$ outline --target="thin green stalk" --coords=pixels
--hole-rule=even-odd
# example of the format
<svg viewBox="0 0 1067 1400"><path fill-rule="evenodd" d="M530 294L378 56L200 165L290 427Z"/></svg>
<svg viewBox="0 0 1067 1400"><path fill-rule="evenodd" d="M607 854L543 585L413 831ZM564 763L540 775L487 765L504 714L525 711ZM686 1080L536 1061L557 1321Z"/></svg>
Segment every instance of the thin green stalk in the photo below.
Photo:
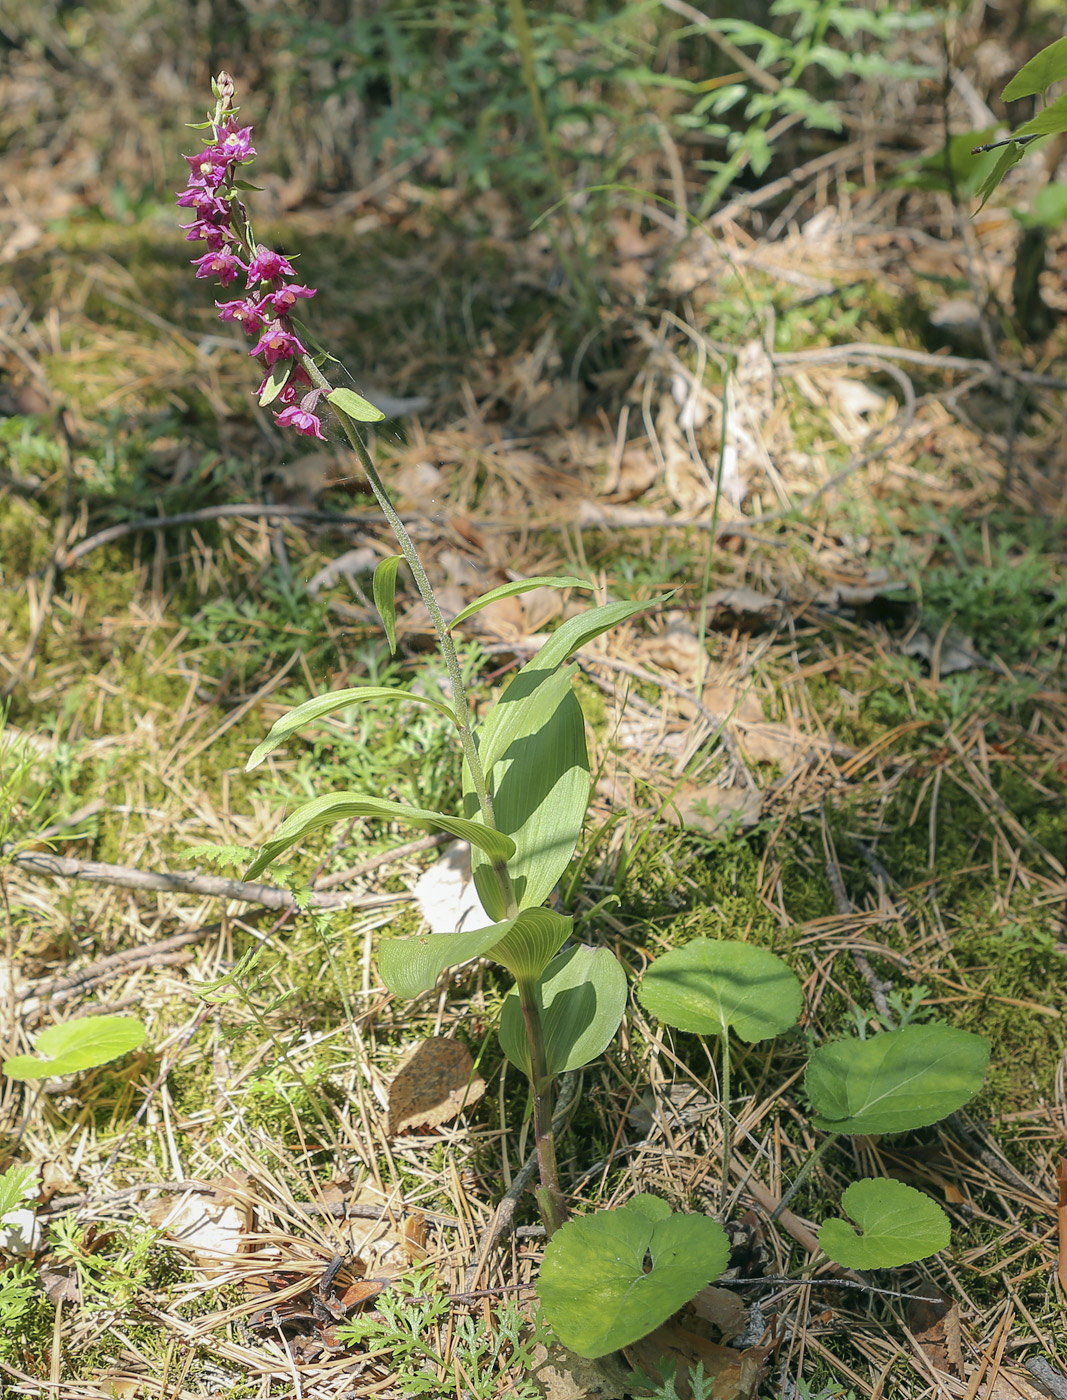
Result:
<svg viewBox="0 0 1067 1400"><path fill-rule="evenodd" d="M434 626L452 690L452 708L456 718L463 752L483 817L487 825L496 828L492 797L469 720L469 703L455 646L423 564L362 439L346 415L338 411L337 416L351 445L358 455L373 493L394 534ZM507 916L512 917L519 910L505 861L501 860L492 864L507 906ZM315 385L328 396L333 387L310 356L301 356L301 363Z"/></svg>
<svg viewBox="0 0 1067 1400"><path fill-rule="evenodd" d="M730 1106L731 1090L731 1055L728 1028L721 1037L721 1062L720 1079L722 1130L723 1135L721 1189L721 1213L725 1216L730 1189L730 1175L733 1129Z"/></svg>
<svg viewBox="0 0 1067 1400"><path fill-rule="evenodd" d="M541 1187L537 1194L548 1238L565 1222L568 1213L560 1186L553 1123L553 1100L554 1078L548 1073L543 1020L537 994L537 979L521 978L518 982L518 991L530 1052L530 1081L533 1104L534 1131Z"/></svg>
<svg viewBox="0 0 1067 1400"><path fill-rule="evenodd" d="M778 1204L770 1217L773 1222L778 1218L810 1175L814 1168L840 1135L836 1133L830 1133L801 1168L798 1174Z"/></svg>

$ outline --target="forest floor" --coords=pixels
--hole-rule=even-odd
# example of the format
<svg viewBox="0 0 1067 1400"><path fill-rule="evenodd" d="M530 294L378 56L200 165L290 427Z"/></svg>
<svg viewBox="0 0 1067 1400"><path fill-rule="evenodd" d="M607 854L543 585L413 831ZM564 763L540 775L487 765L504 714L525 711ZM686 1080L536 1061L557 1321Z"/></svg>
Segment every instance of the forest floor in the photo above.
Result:
<svg viewBox="0 0 1067 1400"><path fill-rule="evenodd" d="M700 226L629 194L588 217L597 308L566 281L545 231L400 178L365 200L309 200L266 212L259 235L300 257L315 329L368 396L409 400L373 448L448 609L519 575L579 573L610 598L670 599L578 654L596 783L589 823L561 896L580 936L610 945L635 979L652 956L695 935L747 939L783 954L805 984L802 1031L739 1055L733 1088L736 1190L730 1204L767 1276L793 1279L757 1295L766 1326L714 1396L1033 1397L1064 1372L1067 943L1067 445L1062 325L1024 344L989 306L1009 305L1018 227L1007 199L974 215L974 201L886 182L870 149L817 165L772 200L745 194ZM610 1395L611 1379L574 1368L530 1317L540 1244L528 1195L511 1236L470 1272L499 1200L528 1153L523 1088L490 1032L507 986L499 969L475 963L414 1004L391 999L375 972L376 939L425 927L414 885L442 854L432 842L369 820L319 835L291 859L295 884L345 895L325 916L218 895L202 845L256 847L288 806L325 788L359 788L446 809L459 793L459 757L438 725L400 712L345 711L246 774L245 758L285 708L327 689L365 682L434 684L439 670L425 613L402 592L397 656L390 656L370 597L369 571L394 548L350 452L287 438L253 402L254 367L191 273L169 201L178 153L155 200L119 202L84 139L44 163L6 159L0 303L0 683L8 708L0 746L3 1054L23 1053L51 1022L103 1011L145 1018L145 1048L71 1080L0 1084L0 1160L34 1167L40 1251L0 1275L0 1392L71 1397ZM653 1190L679 1208L717 1211L721 1150L711 1063L697 1036L666 1037L633 1004L609 1053L589 1066L560 1153L573 1211ZM986 1087L949 1126L837 1144L776 1226L768 1218L813 1141L795 1079L812 1042L918 1018L978 1031L993 1043ZM953 1218L951 1250L879 1278L880 1295L837 1288L813 1235L851 1177L887 1173L928 1191ZM484 701L583 598L541 590L497 605L471 621L463 654ZM458 1039L478 1058L479 1102L461 1073L446 1110L400 1122L396 1072L427 1037Z"/></svg>

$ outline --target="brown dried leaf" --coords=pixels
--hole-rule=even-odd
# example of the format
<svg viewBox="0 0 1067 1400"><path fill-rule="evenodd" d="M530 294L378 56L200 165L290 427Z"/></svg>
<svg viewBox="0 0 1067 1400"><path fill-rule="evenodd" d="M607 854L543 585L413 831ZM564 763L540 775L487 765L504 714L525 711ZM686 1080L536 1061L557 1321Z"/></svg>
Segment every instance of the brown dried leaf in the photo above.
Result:
<svg viewBox="0 0 1067 1400"><path fill-rule="evenodd" d="M907 1309L908 1325L924 1354L936 1369L963 1377L965 1365L962 1347L962 1338L958 1304L946 1294L928 1285L928 1292L937 1292L937 1302L909 1301Z"/></svg>
<svg viewBox="0 0 1067 1400"><path fill-rule="evenodd" d="M723 1342L729 1342L744 1331L749 1321L749 1309L737 1295L730 1290L708 1286L695 1296L689 1306L697 1315L717 1329Z"/></svg>
<svg viewBox="0 0 1067 1400"><path fill-rule="evenodd" d="M247 1179L241 1180L238 1173L219 1180L212 1194L189 1192L172 1204L164 1200L148 1208L149 1221L170 1238L176 1247L190 1254L208 1278L232 1268L237 1257L247 1251L245 1237L253 1225L253 1211L246 1198Z"/></svg>
<svg viewBox="0 0 1067 1400"><path fill-rule="evenodd" d="M389 1088L389 1135L415 1128L434 1128L453 1119L480 1099L485 1092L485 1082L475 1073L471 1053L460 1042L444 1037L432 1037L419 1045L394 1078Z"/></svg>
<svg viewBox="0 0 1067 1400"><path fill-rule="evenodd" d="M677 1392L684 1400L691 1400L692 1390L688 1383L689 1372L702 1364L705 1378L714 1378L714 1400L754 1400L771 1350L767 1347L752 1347L742 1351L712 1343L678 1324L667 1323L623 1352L633 1367L653 1377L663 1371L674 1372Z"/></svg>

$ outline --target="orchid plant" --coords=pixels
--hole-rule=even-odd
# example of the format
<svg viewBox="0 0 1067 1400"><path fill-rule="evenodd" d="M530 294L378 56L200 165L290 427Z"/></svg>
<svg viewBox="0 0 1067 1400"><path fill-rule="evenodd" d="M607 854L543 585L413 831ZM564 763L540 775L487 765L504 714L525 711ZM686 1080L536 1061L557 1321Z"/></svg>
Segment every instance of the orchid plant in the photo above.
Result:
<svg viewBox="0 0 1067 1400"><path fill-rule="evenodd" d="M407 1000L432 990L445 969L483 957L504 967L516 980L503 1005L499 1033L505 1055L528 1076L540 1183L537 1195L548 1241L538 1287L546 1318L563 1342L586 1357L603 1357L652 1331L725 1269L730 1251L726 1232L713 1218L674 1214L665 1202L643 1194L621 1208L570 1220L556 1156L553 1113L556 1080L601 1055L625 1013L626 972L609 948L571 943L573 920L548 904L577 847L591 791L584 719L574 688L573 654L602 633L658 602L609 602L568 618L475 723L453 633L494 600L538 587L588 588L586 581L570 576L535 577L495 587L448 621L360 433L360 425L384 417L370 402L326 377L331 358L296 317L297 307L317 293L300 281L291 261L257 241L241 193L250 188L238 174L255 156L251 128L240 124L232 79L223 72L213 84L215 108L205 124L206 148L187 158L191 175L177 202L195 214L185 236L208 247L194 262L197 277L245 285L241 296L217 302L220 319L242 326L265 373L256 393L281 427L323 439L322 414L331 413L359 459L401 551L378 564L372 590L389 642L395 647L395 591L398 568L405 561L433 622L451 691L441 698L374 684L355 686L311 699L280 718L249 758L251 769L302 728L351 704L415 703L431 706L454 728L462 757L462 811L444 812L402 803L376 792L326 792L302 804L285 819L246 869L250 880L317 829L356 817L376 817L445 831L470 844L473 878L487 922L475 930L385 940L379 948L379 971L390 992ZM980 1037L945 1027L911 1026L862 1041L832 1042L814 1051L805 1087L825 1140L809 1167L840 1134L896 1132L936 1122L968 1100L981 1086L989 1045ZM638 996L647 1011L677 1031L716 1036L720 1045L724 1209L731 1167L731 1035L749 1043L767 1040L795 1026L803 1007L800 984L781 958L740 942L699 940L665 954L646 971ZM948 1218L929 1197L897 1181L854 1182L842 1199L862 1236L842 1221L828 1221L822 1235L825 1253L845 1267L893 1267L931 1254L948 1243Z"/></svg>

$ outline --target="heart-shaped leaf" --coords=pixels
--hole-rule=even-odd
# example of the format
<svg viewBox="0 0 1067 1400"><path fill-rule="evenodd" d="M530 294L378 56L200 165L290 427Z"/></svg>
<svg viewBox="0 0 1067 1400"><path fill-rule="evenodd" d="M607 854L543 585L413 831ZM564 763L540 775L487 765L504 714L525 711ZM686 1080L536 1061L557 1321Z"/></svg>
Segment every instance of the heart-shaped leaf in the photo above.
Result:
<svg viewBox="0 0 1067 1400"><path fill-rule="evenodd" d="M548 1074L555 1075L579 1068L599 1056L610 1042L620 1024L626 1000L626 978L620 963L609 949L580 945L556 957L547 967L538 989L545 1039ZM528 1076L530 1072L529 1048L518 993L514 988L504 1000L499 1031L500 1042L508 1058Z"/></svg>
<svg viewBox="0 0 1067 1400"><path fill-rule="evenodd" d="M936 1123L966 1103L981 1089L991 1046L983 1037L955 1028L932 1025L911 1025L895 1031L880 1033L864 1041L852 1038L831 1042L818 1048L811 1057L805 1075L805 1089L818 1116L814 1124L822 1130L846 1134L871 1134L901 1132Z"/></svg>
<svg viewBox="0 0 1067 1400"><path fill-rule="evenodd" d="M349 418L359 422L373 422L382 421L385 417L384 412L356 393L346 388L341 387L333 390L327 395L327 400Z"/></svg>
<svg viewBox="0 0 1067 1400"><path fill-rule="evenodd" d="M403 561L402 555L383 558L375 568L372 580L372 592L375 605L383 624L390 650L395 653L397 647L395 617L395 593L397 573L400 565Z"/></svg>
<svg viewBox="0 0 1067 1400"><path fill-rule="evenodd" d="M823 1223L819 1236L820 1246L831 1259L845 1267L853 1269L892 1268L917 1261L945 1249L950 1241L950 1221L945 1212L926 1194L895 1180L866 1178L851 1184L842 1196L842 1208L863 1232L858 1235L844 1220L832 1219Z"/></svg>
<svg viewBox="0 0 1067 1400"><path fill-rule="evenodd" d="M597 1358L635 1342L657 1328L722 1272L729 1258L729 1241L720 1224L704 1216L671 1214L652 1209L640 1198L619 1209L602 1211L564 1224L547 1244L537 1287L546 1320L566 1347L586 1358Z"/></svg>
<svg viewBox="0 0 1067 1400"><path fill-rule="evenodd" d="M801 984L782 959L763 949L739 941L696 939L659 957L645 972L637 994L643 1006L657 1018L676 1029L703 1034L724 1035L731 1027L742 1040L751 1043L769 1039L796 1025L802 1006Z"/></svg>
<svg viewBox="0 0 1067 1400"><path fill-rule="evenodd" d="M273 840L266 842L244 875L246 881L254 880L281 854L312 832L335 822L361 816L389 817L417 826L428 826L444 830L484 850L494 859L506 860L515 850L514 842L507 836L482 824L430 810L414 808L398 802L351 792L340 792L321 796L301 805L282 822Z"/></svg>
<svg viewBox="0 0 1067 1400"><path fill-rule="evenodd" d="M144 1024L136 1018L119 1016L87 1016L49 1027L34 1038L35 1055L18 1055L3 1062L3 1072L13 1079L26 1080L64 1075L99 1066L141 1046L145 1042L146 1030Z"/></svg>
<svg viewBox="0 0 1067 1400"><path fill-rule="evenodd" d="M487 956L505 966L516 976L539 977L570 933L573 920L545 909L521 911L517 917L477 930L383 940L379 950L379 970L386 986L396 995L408 1000L432 988L445 968L479 957Z"/></svg>
<svg viewBox="0 0 1067 1400"><path fill-rule="evenodd" d="M270 753L303 726L355 703L377 700L406 700L431 706L456 724L456 715L445 702L397 688L365 685L339 690L313 698L296 707L277 720L266 737L253 751L246 764L246 771L251 771Z"/></svg>
<svg viewBox="0 0 1067 1400"><path fill-rule="evenodd" d="M541 587L590 589L594 586L587 581L571 576L539 576L517 580L494 588L470 603L459 612L448 625L449 631L492 603L501 599L522 594Z"/></svg>

